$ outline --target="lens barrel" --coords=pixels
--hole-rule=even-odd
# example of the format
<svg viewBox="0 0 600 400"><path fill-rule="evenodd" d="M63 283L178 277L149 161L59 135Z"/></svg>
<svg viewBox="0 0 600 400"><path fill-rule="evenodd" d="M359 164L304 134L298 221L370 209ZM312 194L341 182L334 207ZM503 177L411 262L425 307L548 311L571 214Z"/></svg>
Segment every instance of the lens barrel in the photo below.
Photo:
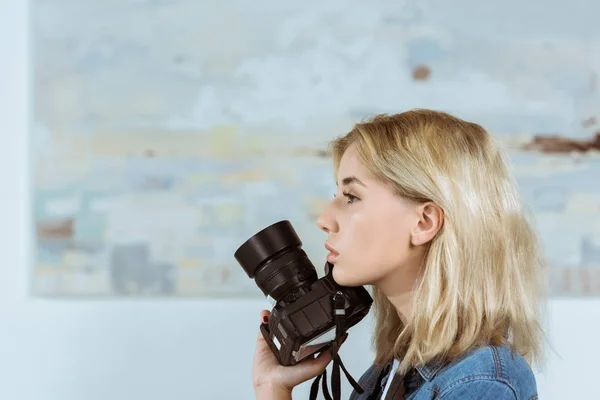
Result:
<svg viewBox="0 0 600 400"><path fill-rule="evenodd" d="M267 295L278 301L304 286L315 282L318 278L315 268L302 248L302 242L289 221L285 220L273 224L265 228L251 237L234 253L234 257L250 278L255 279L257 286Z"/></svg>

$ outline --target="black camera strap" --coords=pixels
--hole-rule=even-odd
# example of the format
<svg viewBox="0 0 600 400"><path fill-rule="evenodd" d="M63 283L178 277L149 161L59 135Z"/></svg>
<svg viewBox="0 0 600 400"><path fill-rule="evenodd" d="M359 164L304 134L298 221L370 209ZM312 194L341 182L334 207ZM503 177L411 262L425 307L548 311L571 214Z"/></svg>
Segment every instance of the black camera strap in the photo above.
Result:
<svg viewBox="0 0 600 400"><path fill-rule="evenodd" d="M345 317L345 299L341 292L337 292L333 297L333 303L334 315L336 326L336 333L335 338L331 344L331 348L333 364L332 369L332 389L333 399L330 395L327 384L327 373L325 369L311 384L310 400L316 400L319 387L319 382L322 378L322 389L326 400L341 400L341 391L340 368L341 368L352 387L360 394L365 391L360 385L349 373L346 369L338 353L340 343L339 342L346 332Z"/></svg>

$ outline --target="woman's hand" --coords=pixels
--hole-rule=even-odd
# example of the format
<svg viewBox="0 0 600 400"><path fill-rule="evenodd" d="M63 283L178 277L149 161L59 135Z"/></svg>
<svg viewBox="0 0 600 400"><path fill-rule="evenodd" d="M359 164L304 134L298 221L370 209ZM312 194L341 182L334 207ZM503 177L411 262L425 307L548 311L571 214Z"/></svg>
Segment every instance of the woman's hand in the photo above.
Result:
<svg viewBox="0 0 600 400"><path fill-rule="evenodd" d="M259 332L256 344L252 373L253 382L256 393L262 392L277 393L281 395L272 398L291 398L291 393L294 387L304 382L321 374L326 368L332 358L330 351L324 351L315 358L308 358L297 364L292 366L281 366L266 342L261 332ZM266 323L270 314L266 309L261 312L262 323Z"/></svg>

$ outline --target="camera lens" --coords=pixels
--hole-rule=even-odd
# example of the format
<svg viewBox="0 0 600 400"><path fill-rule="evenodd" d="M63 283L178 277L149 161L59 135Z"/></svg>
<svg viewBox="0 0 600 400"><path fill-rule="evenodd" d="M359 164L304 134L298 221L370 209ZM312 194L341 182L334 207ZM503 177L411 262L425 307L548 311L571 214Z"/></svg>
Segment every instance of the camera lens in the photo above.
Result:
<svg viewBox="0 0 600 400"><path fill-rule="evenodd" d="M309 285L318 280L317 271L302 248L302 243L289 221L285 220L268 226L250 238L233 255L249 277L254 279L257 285L263 293L278 301L287 296L292 295L299 289L306 285Z"/></svg>

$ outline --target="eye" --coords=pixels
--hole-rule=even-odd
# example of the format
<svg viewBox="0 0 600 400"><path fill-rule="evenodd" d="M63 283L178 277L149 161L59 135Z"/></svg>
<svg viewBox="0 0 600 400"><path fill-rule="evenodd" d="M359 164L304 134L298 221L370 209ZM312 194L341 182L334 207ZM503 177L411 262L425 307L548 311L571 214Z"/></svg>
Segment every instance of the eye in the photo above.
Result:
<svg viewBox="0 0 600 400"><path fill-rule="evenodd" d="M350 204L357 200L359 200L358 197L355 196L349 193L345 192L343 194L347 199L347 203Z"/></svg>

